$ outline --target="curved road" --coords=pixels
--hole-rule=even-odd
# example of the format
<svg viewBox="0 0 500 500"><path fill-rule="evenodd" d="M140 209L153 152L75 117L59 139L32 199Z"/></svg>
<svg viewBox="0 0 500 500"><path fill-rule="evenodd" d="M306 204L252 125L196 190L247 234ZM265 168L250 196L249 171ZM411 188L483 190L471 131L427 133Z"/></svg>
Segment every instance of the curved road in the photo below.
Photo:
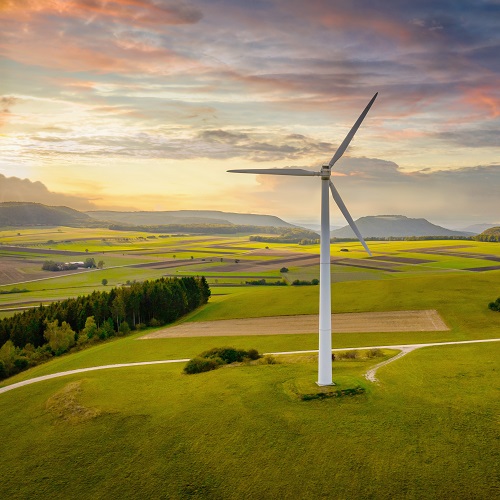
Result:
<svg viewBox="0 0 500 500"><path fill-rule="evenodd" d="M500 341L497 337L496 339L487 339L464 341L419 344L401 345L367 346L363 347L341 348L334 349L331 351L363 350L366 349L393 349L402 350L399 354L383 362L376 365L365 374L365 378L370 381L375 382L377 381L375 374L379 368L417 349L424 347L451 345L492 342ZM129 367L160 364L181 363L189 361L189 359L177 359L171 360L150 361L105 365L71 370L37 377L16 383L0 388L0 394L24 386L39 382L69 375L104 369ZM315 353L319 351L315 350L306 350L304 351L292 351L263 353L269 355L286 355L306 353Z"/></svg>

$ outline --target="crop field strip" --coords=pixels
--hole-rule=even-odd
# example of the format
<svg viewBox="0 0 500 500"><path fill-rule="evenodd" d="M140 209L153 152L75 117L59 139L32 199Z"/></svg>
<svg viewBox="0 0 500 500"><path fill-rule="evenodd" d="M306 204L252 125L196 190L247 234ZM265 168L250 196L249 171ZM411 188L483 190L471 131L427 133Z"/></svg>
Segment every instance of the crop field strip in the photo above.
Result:
<svg viewBox="0 0 500 500"><path fill-rule="evenodd" d="M1 245L0 250L6 250L15 253L19 253L17 252L24 253L36 254L59 255L86 255L89 254L85 252L66 250L59 250L45 249L41 250L40 248L34 248L22 246L11 246Z"/></svg>
<svg viewBox="0 0 500 500"><path fill-rule="evenodd" d="M398 268L397 264L383 263L374 262L370 260L359 259L336 259L334 264L341 266L347 266L360 268L365 269L370 269L388 272L401 272Z"/></svg>
<svg viewBox="0 0 500 500"><path fill-rule="evenodd" d="M451 252L442 250L432 249L425 249L418 252L420 253L433 254L450 256L453 257L457 257L475 259L488 260L496 262L500 262L500 257L495 255L478 253L470 252L467 253L463 252Z"/></svg>
<svg viewBox="0 0 500 500"><path fill-rule="evenodd" d="M159 330L153 333L146 335L140 339L215 336L282 335L311 333L316 332L318 325L318 315L292 315L285 316L224 320L205 322L187 323ZM386 332L445 331L450 330L435 309L422 311L390 311L366 313L344 313L332 315L332 333L367 332Z"/></svg>
<svg viewBox="0 0 500 500"><path fill-rule="evenodd" d="M500 269L500 265L496 265L498 266L489 266L470 268L466 268L463 270L474 272L481 272L498 270Z"/></svg>
<svg viewBox="0 0 500 500"><path fill-rule="evenodd" d="M45 254L46 249L29 248L12 245L9 255L19 261L18 265L9 259L9 266L16 276L2 275L2 266L0 261L0 285L4 291L10 285L20 286L31 289L24 294L5 294L0 300L2 307L16 306L23 300L33 300L38 303L63 297L71 289L77 293L87 293L90 288L105 290L101 285L101 279L106 277L109 286L119 286L127 281L150 279L166 275L161 271L198 275L205 274L210 280L212 286L232 285L230 289L216 293L234 293L240 285L242 291L249 288L241 280L280 280L276 273L282 266L291 268L286 277L289 282L299 279L311 280L316 277L319 258L317 245L302 247L296 244L272 244L272 248L264 248L270 244L262 242L248 242L248 236L192 237L149 238L132 233L125 246L109 248L97 238L98 246L85 253L59 249L54 251L70 260L82 260L80 255L98 256L106 261L105 269L92 275L87 271L78 270L65 272L65 276L39 271L44 259L51 260L51 254ZM488 252L477 252L492 247L489 243L473 243L466 245L444 244L448 242L418 242L423 245L415 250L415 242L398 242L369 242L376 256L372 258L365 258L359 245L351 242L332 243L332 283L401 279L410 275L448 273L467 271L473 274L497 270L500 266L488 266L487 262L471 261L468 267L458 260L464 256L468 260L490 256L495 264L500 257ZM85 242L92 238L76 238L76 234L89 234L65 230L64 241ZM119 240L124 238L111 237L109 231L100 239ZM419 258L422 253L435 256L435 260ZM33 279L45 281L47 284L25 283ZM454 252L449 250L466 248L471 252ZM349 253L339 254L341 248L349 248ZM416 254L402 257L401 252ZM23 244L31 245L27 237ZM0 256L5 248L0 245ZM171 260L173 254L177 254L177 259ZM77 249L86 248L82 243ZM73 281L75 286L67 286Z"/></svg>
<svg viewBox="0 0 500 500"><path fill-rule="evenodd" d="M382 255L380 256L374 256L368 259L370 261L374 260L379 261L384 261L397 263L408 264L424 264L432 262L436 262L428 259L423 259L403 257L393 256Z"/></svg>

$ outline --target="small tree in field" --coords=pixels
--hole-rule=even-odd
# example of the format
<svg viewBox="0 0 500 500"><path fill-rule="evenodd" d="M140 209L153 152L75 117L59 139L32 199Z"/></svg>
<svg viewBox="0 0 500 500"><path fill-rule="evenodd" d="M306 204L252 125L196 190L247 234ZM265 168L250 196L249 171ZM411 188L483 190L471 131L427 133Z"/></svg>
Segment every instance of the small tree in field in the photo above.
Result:
<svg viewBox="0 0 500 500"><path fill-rule="evenodd" d="M95 260L96 259L88 257L90 258L86 258L83 265L84 268L95 268L96 266Z"/></svg>
<svg viewBox="0 0 500 500"><path fill-rule="evenodd" d="M101 282L103 286L106 286L108 284L108 280L104 278Z"/></svg>

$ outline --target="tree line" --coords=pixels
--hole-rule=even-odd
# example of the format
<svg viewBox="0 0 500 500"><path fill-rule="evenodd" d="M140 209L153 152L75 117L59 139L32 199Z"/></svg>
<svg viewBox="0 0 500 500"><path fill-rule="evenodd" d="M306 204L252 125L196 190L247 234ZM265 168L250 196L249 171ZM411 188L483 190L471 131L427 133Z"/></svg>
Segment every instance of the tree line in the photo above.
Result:
<svg viewBox="0 0 500 500"><path fill-rule="evenodd" d="M474 237L474 240L478 241L487 242L500 242L500 230L497 234L493 233L487 233L489 234L483 233L478 235Z"/></svg>
<svg viewBox="0 0 500 500"><path fill-rule="evenodd" d="M233 224L178 224L156 225L137 225L113 224L108 226L109 230L126 231L139 231L157 233L184 233L207 234L226 234L249 233L255 232L267 234L281 234L284 228L280 227Z"/></svg>
<svg viewBox="0 0 500 500"><path fill-rule="evenodd" d="M55 355L60 355L74 347L82 347L88 343L93 343L113 336L126 334L132 329L140 329L146 326L160 326L174 321L188 312L207 302L211 293L205 277L183 277L181 278L163 278L111 289L109 292L95 291L92 294L39 306L0 320L0 380L46 360Z"/></svg>

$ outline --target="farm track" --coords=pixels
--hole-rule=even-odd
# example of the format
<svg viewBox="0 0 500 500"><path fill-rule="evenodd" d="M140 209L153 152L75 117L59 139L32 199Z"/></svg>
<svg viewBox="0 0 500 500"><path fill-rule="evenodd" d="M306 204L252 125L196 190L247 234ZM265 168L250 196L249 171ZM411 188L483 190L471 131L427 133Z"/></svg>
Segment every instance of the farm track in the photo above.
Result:
<svg viewBox="0 0 500 500"><path fill-rule="evenodd" d="M52 379L86 372L109 369L163 364L184 363L190 360L186 358L184 359L164 360L104 365L59 372L30 379L2 387L0 387L0 394L4 393L17 388ZM373 367L365 374L365 378L372 382L377 382L375 374L378 369L388 364L417 349L427 347L434 347L448 345L459 345L500 341L500 339L497 338L493 339L489 339L435 343L400 345L368 346L352 348L346 348L332 349L332 352L372 349L391 349L402 350L399 354ZM293 351L264 353L264 355L272 355L276 356L281 355L289 355L317 353L317 350L309 350L305 351Z"/></svg>

